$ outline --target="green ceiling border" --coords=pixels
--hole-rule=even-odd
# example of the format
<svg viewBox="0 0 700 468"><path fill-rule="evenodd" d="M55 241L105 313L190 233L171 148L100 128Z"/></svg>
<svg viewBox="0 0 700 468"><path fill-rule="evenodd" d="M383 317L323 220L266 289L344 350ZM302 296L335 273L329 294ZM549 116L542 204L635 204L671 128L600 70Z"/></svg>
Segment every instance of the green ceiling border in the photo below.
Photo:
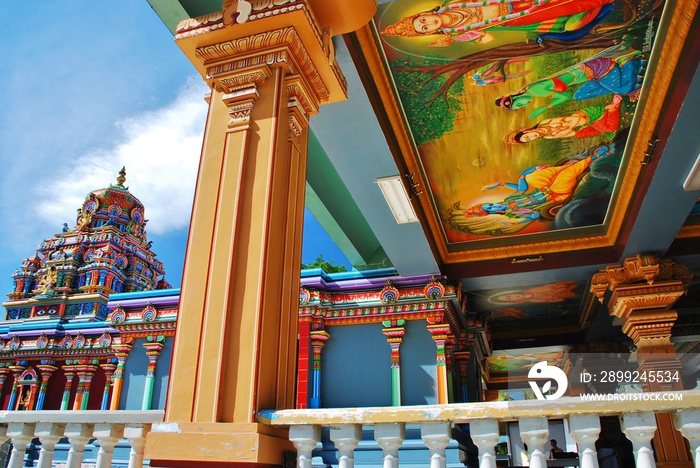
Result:
<svg viewBox="0 0 700 468"><path fill-rule="evenodd" d="M309 132L306 206L320 224L356 269L387 267L392 267L390 260L340 177L328 157L325 151L313 133Z"/></svg>

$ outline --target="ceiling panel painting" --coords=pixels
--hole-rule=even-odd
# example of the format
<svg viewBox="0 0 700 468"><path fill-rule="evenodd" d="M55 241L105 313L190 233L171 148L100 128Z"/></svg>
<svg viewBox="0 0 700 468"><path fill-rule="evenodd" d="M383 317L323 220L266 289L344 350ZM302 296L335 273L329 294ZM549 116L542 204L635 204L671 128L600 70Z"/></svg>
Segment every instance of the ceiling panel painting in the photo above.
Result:
<svg viewBox="0 0 700 468"><path fill-rule="evenodd" d="M567 281L560 281L546 284L519 288L501 288L478 291L474 291L467 293L468 310L479 315L488 317L489 323L494 331L506 331L512 329L536 329L538 333L555 333L559 330L571 326L575 326L580 322L579 311L585 289L585 282Z"/></svg>
<svg viewBox="0 0 700 468"><path fill-rule="evenodd" d="M632 185L640 169L629 162L627 147L640 127L635 115L647 99L650 61L664 3L645 0L488 0L474 3L436 0L398 0L381 4L374 21L376 38L393 86L393 99L399 104L413 149L408 166L418 167L428 191L420 200L429 216L430 229L446 259L450 254L527 244L534 247L523 254L542 252L535 246L542 242L560 242L585 236L606 236L614 210L625 211L629 196L619 188L627 177Z"/></svg>

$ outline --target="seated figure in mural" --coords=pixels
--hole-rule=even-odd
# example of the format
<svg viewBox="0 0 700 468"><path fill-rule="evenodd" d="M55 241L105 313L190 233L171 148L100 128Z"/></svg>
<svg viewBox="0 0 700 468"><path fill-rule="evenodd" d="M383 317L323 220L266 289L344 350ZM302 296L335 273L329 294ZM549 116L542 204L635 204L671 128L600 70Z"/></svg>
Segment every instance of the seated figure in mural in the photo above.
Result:
<svg viewBox="0 0 700 468"><path fill-rule="evenodd" d="M416 37L435 35L435 40L429 45L445 47L451 44L455 41L489 43L495 38L490 31L505 30L514 30L547 33L546 36L564 40L574 40L584 36L611 13L614 0L488 0L484 2L462 2L446 1L440 6L405 17L384 29L381 34L391 36Z"/></svg>
<svg viewBox="0 0 700 468"><path fill-rule="evenodd" d="M504 137L505 142L513 144L523 144L540 138L551 139L570 138L568 137L585 138L603 135L610 141L614 136L620 125L620 114L619 107L622 100L621 96L616 94L611 103L604 107L600 106L594 106L581 109L568 116L550 118L541 121L531 127L527 127L507 133Z"/></svg>
<svg viewBox="0 0 700 468"><path fill-rule="evenodd" d="M496 105L508 109L514 110L530 105L535 97L543 97L549 99L545 106L536 108L529 116L529 118L537 117L547 110L562 104L572 99L577 100L583 100L608 94L627 95L633 102L637 99L641 85L642 57L640 52L635 51L624 56L616 58L598 57L578 64L552 77L533 82L515 93L503 96L496 100ZM583 85L573 94L567 88L579 84Z"/></svg>
<svg viewBox="0 0 700 468"><path fill-rule="evenodd" d="M544 216L552 220L552 212L568 201L579 182L579 176L588 169L593 161L610 153L610 148L604 145L595 148L583 159L572 159L562 165L555 166L541 165L529 167L521 173L517 182L500 182L484 187L485 190L491 190L497 187L505 187L513 190L513 194L498 202L477 204L467 209L462 208L458 202L448 212L449 218L444 221L456 230L479 235L492 235L511 234L521 230L530 223Z"/></svg>

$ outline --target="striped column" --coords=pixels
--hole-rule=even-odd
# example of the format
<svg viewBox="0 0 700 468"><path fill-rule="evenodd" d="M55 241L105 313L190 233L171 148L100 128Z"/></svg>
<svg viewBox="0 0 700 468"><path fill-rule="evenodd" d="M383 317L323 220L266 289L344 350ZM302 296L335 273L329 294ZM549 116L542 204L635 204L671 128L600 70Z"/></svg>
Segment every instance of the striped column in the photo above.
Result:
<svg viewBox="0 0 700 468"><path fill-rule="evenodd" d="M69 405L71 391L73 379L75 375L74 371L72 366L67 366L63 368L65 375L66 379L66 383L64 389L61 405L61 410L67 410Z"/></svg>
<svg viewBox="0 0 700 468"><path fill-rule="evenodd" d="M320 391L321 393L321 352L324 346L324 342L330 338L330 336L324 329L320 329L316 330L312 330L310 334L313 351L312 394L310 401L310 408L320 408L321 400Z"/></svg>
<svg viewBox="0 0 700 468"><path fill-rule="evenodd" d="M79 379L79 383L73 408L75 410L87 410L92 380L97 369L97 367L93 365L83 365L76 371Z"/></svg>
<svg viewBox="0 0 700 468"><path fill-rule="evenodd" d="M149 360L145 382L144 395L142 405L142 410L149 410L151 409L155 380L155 375L157 360L165 343L165 337L162 335L158 336L148 336L147 341L142 344L146 350L146 354Z"/></svg>
<svg viewBox="0 0 700 468"><path fill-rule="evenodd" d="M387 341L391 348L391 396L392 406L401 406L401 390L400 367L400 348L405 331L406 320L400 319L398 320L382 321L384 327L382 331L387 338Z"/></svg>
<svg viewBox="0 0 700 468"><path fill-rule="evenodd" d="M129 342L125 342L114 346L117 363L116 369L113 375L113 390L109 410L118 410L120 401L123 382L123 375L126 361L132 348L133 344Z"/></svg>
<svg viewBox="0 0 700 468"><path fill-rule="evenodd" d="M110 399L109 400L112 383L112 377L116 369L117 365L113 363L106 363L101 365L105 375L105 384L103 390L103 395L100 409L105 410L109 409Z"/></svg>
<svg viewBox="0 0 700 468"><path fill-rule="evenodd" d="M37 410L42 410L49 381L54 372L57 368L54 361L45 360L47 361L42 361L42 364L36 366L41 371L41 381L38 395L35 408Z"/></svg>
<svg viewBox="0 0 700 468"><path fill-rule="evenodd" d="M450 331L449 324L437 323L431 324L429 320L427 327L436 345L436 366L437 394L438 404L447 404L449 400L448 384L445 351L445 347Z"/></svg>
<svg viewBox="0 0 700 468"><path fill-rule="evenodd" d="M20 388L19 383L19 378L26 367L20 366L10 366L10 369L13 374L14 378L10 397L7 409L10 410L16 410L18 401L18 393Z"/></svg>

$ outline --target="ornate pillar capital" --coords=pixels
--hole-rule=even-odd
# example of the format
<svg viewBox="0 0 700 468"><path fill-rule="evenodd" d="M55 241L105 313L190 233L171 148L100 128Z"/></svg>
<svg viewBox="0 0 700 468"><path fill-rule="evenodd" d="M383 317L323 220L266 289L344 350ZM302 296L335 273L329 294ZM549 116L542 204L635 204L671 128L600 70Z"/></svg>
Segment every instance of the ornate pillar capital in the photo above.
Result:
<svg viewBox="0 0 700 468"><path fill-rule="evenodd" d="M633 289L642 288L646 285L652 286L667 282L674 283L678 282L686 288L693 276L687 267L669 260L660 260L657 256L649 254L638 254L637 256L628 258L620 265L611 265L593 275L590 289L598 298L602 302L607 289L615 292L619 289L623 291L628 287Z"/></svg>
<svg viewBox="0 0 700 468"><path fill-rule="evenodd" d="M640 371L677 371L681 365L676 356L675 350L671 342L671 332L678 316L677 312L670 309L679 297L686 293L692 275L686 266L667 260L660 260L657 256L648 254L640 254L625 260L623 264L610 266L593 275L590 291L602 301L607 290L612 291L607 307L610 314L622 321L622 331L633 340L637 349L637 360ZM659 390L659 384L644 384L649 389ZM669 387L680 388L681 384L677 381Z"/></svg>

